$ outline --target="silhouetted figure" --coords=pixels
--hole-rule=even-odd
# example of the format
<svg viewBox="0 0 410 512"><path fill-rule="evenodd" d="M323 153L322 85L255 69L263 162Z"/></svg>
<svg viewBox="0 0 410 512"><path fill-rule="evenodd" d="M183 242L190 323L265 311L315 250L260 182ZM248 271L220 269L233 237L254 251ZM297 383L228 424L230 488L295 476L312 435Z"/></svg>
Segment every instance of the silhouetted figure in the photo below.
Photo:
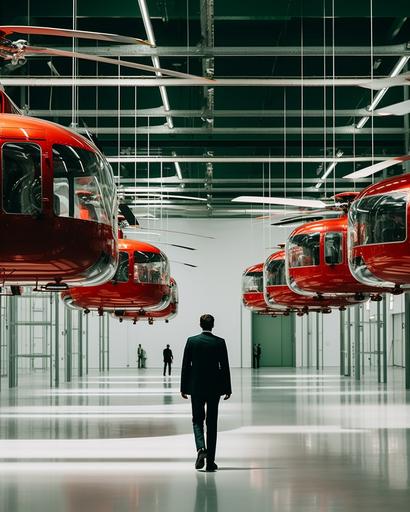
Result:
<svg viewBox="0 0 410 512"><path fill-rule="evenodd" d="M169 344L167 344L165 349L163 351L163 355L164 367L163 374L165 377L167 366L168 368L168 375L171 375L171 367L173 360L173 354Z"/></svg>
<svg viewBox="0 0 410 512"><path fill-rule="evenodd" d="M256 368L259 368L260 366L261 353L262 353L261 345L259 343L256 348Z"/></svg>
<svg viewBox="0 0 410 512"><path fill-rule="evenodd" d="M193 429L197 452L195 468L199 469L203 468L207 458L206 471L214 471L218 468L215 462L218 410L220 396L225 395L224 400L229 399L232 393L228 355L225 340L216 336L211 332L214 326L214 317L206 313L200 317L200 325L203 330L201 334L188 338L184 352L181 375L181 395L185 400L191 394ZM207 440L205 446L204 429L204 423L205 419L207 428Z"/></svg>
<svg viewBox="0 0 410 512"><path fill-rule="evenodd" d="M138 369L140 369L144 367L144 351L140 343L137 348L137 361Z"/></svg>
<svg viewBox="0 0 410 512"><path fill-rule="evenodd" d="M256 369L257 367L257 346L255 343L253 346L253 353L252 351L253 359L253 368Z"/></svg>

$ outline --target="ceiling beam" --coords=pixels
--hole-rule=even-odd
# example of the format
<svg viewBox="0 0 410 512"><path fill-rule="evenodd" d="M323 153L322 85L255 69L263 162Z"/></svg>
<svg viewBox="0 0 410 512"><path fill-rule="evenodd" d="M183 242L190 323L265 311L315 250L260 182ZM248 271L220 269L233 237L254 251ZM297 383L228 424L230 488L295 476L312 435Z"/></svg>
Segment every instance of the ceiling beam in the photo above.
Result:
<svg viewBox="0 0 410 512"><path fill-rule="evenodd" d="M121 77L76 78L68 77L21 77L17 78L1 77L0 82L4 86L69 87L73 86L82 87L157 87L161 86L172 87L184 87L197 86L204 87L204 79L200 77L183 79L175 78L157 78L137 76L131 77ZM369 83L370 77L359 78L353 77L351 78L217 78L211 82L212 87L332 87L350 87L363 86Z"/></svg>
<svg viewBox="0 0 410 512"><path fill-rule="evenodd" d="M88 127L89 130L97 135L117 134L124 135L146 134L155 135L159 134L178 135L195 135L206 134L210 136L217 135L283 135L284 131L283 127L224 127L220 128L194 127L175 127L171 129L166 125L158 126L116 127ZM287 127L286 134L320 135L325 133L331 135L350 135L354 134L359 135L373 135L384 134L394 135L407 133L404 127L385 128L357 128L354 126L340 126L336 127ZM77 128L78 133L86 133L87 129Z"/></svg>
<svg viewBox="0 0 410 512"><path fill-rule="evenodd" d="M334 157L330 156L279 156L212 156L206 155L202 156L156 156L139 155L135 156L107 156L108 161L112 163L143 163L173 163L177 161L181 163L205 163L210 161L214 163L267 163L265 162L275 163L334 163ZM366 156L344 156L337 159L339 163L363 162L376 161L385 161L391 159L391 156L379 155L370 155Z"/></svg>
<svg viewBox="0 0 410 512"><path fill-rule="evenodd" d="M138 178L120 178L120 185L128 186L137 184L138 185L145 183L152 185L153 183L158 184L163 184L168 185L173 183L178 184L204 184L204 178L184 178L181 180L175 177L145 178ZM270 178L265 177L265 179L257 178L237 178L214 178L212 184L223 184L254 183L258 184L263 183L279 183L283 184L283 178ZM300 178L286 178L286 184L293 184L300 183ZM372 183L372 178L361 178L354 181L357 183ZM304 184L315 184L318 180L315 178L304 178ZM175 192L184 190L180 187L167 187L167 191L173 191ZM345 178L336 178L334 182L347 184ZM145 186L140 188L146 190ZM161 186L161 190L163 190L164 186Z"/></svg>
<svg viewBox="0 0 410 512"><path fill-rule="evenodd" d="M146 109L121 109L121 117L129 117L133 118L138 117L153 117L164 118L168 116L183 118L186 117L190 118L201 117L205 114L201 109L193 110L174 110L166 111L161 107ZM297 110L286 110L286 117L321 117L345 117L378 116L377 112L370 112L365 109L342 109L334 111L330 109L324 110L319 109ZM213 110L213 117L235 117L246 118L250 117L265 118L278 117L283 118L284 114L284 110L267 109L267 110L250 109L246 110L236 109L228 110ZM118 117L118 109L80 109L75 111L79 117ZM48 110L35 109L27 111L28 115L36 117L72 117L72 109L62 109Z"/></svg>
<svg viewBox="0 0 410 512"><path fill-rule="evenodd" d="M271 56L296 57L307 56L344 56L359 57L372 55L377 56L398 56L410 55L410 43L404 43L395 45L376 46L372 48L368 46L329 46L325 47L321 46L301 46L245 46L223 47L192 46L188 48L184 46L163 46L151 48L147 46L139 45L84 46L80 48L82 52L111 57L119 56L124 57L188 57L242 57ZM72 47L62 47L63 50L72 51Z"/></svg>

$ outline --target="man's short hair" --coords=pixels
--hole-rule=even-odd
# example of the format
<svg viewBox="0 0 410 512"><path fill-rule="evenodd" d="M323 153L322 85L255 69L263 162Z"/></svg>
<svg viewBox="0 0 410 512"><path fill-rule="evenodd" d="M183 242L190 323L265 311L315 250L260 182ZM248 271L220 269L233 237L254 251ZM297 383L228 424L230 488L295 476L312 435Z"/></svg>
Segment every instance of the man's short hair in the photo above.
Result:
<svg viewBox="0 0 410 512"><path fill-rule="evenodd" d="M200 317L200 327L204 330L212 330L214 326L214 318L212 315L208 314L205 314Z"/></svg>

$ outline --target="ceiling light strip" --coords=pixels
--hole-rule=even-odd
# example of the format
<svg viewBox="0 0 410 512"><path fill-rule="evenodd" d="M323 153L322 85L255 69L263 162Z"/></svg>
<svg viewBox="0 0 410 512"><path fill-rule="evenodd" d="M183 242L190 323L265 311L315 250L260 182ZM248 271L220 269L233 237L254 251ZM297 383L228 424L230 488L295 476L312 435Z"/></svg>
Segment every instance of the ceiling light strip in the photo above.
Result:
<svg viewBox="0 0 410 512"><path fill-rule="evenodd" d="M365 109L369 112L373 112L380 102L388 90L389 86L379 90L369 106ZM403 56L398 61L389 75L389 77L393 78L399 75L402 70L408 61L410 57L408 56ZM356 125L356 128L359 129L363 128L371 116L365 116L360 119Z"/></svg>
<svg viewBox="0 0 410 512"><path fill-rule="evenodd" d="M156 42L151 20L146 2L146 0L138 0L139 5L142 17L148 40L152 47L156 47ZM171 110L168 95L165 86L160 85L159 89L164 109L167 114ZM151 59L154 67L160 68L160 61L158 56L152 56ZM166 115L167 124L170 129L174 128L173 118L169 115ZM176 172L179 179L183 179L182 178L181 168L179 164L174 163ZM162 78L162 72L156 72L156 76Z"/></svg>

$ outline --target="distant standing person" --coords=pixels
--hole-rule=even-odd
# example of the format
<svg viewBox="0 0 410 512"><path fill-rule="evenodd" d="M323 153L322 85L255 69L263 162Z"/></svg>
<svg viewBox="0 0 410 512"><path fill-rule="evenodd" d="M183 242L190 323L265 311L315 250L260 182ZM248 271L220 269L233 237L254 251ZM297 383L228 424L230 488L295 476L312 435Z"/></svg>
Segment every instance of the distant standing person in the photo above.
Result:
<svg viewBox="0 0 410 512"><path fill-rule="evenodd" d="M144 365L143 366L144 360L143 362L144 356L144 351L140 343L137 348L137 361L138 369L141 369Z"/></svg>
<svg viewBox="0 0 410 512"><path fill-rule="evenodd" d="M184 352L181 375L181 395L185 400L191 394L193 429L197 452L195 468L200 469L204 468L206 458L206 471L214 471L219 468L215 463L215 458L217 435L218 408L221 395L225 395L224 400L229 399L232 393L228 355L225 340L213 334L212 330L214 326L214 317L208 314L200 316L200 325L203 331L201 334L188 338ZM206 418L207 438L205 445L204 430L204 422Z"/></svg>
<svg viewBox="0 0 410 512"><path fill-rule="evenodd" d="M257 345L255 344L253 344L253 367L254 369L257 368Z"/></svg>
<svg viewBox="0 0 410 512"><path fill-rule="evenodd" d="M169 344L167 344L165 349L163 351L163 357L164 365L163 376L165 376L167 367L168 365L168 375L171 375L171 367L173 360L173 354Z"/></svg>
<svg viewBox="0 0 410 512"><path fill-rule="evenodd" d="M260 366L261 353L262 353L261 345L259 344L257 345L256 358L256 367L259 368Z"/></svg>

